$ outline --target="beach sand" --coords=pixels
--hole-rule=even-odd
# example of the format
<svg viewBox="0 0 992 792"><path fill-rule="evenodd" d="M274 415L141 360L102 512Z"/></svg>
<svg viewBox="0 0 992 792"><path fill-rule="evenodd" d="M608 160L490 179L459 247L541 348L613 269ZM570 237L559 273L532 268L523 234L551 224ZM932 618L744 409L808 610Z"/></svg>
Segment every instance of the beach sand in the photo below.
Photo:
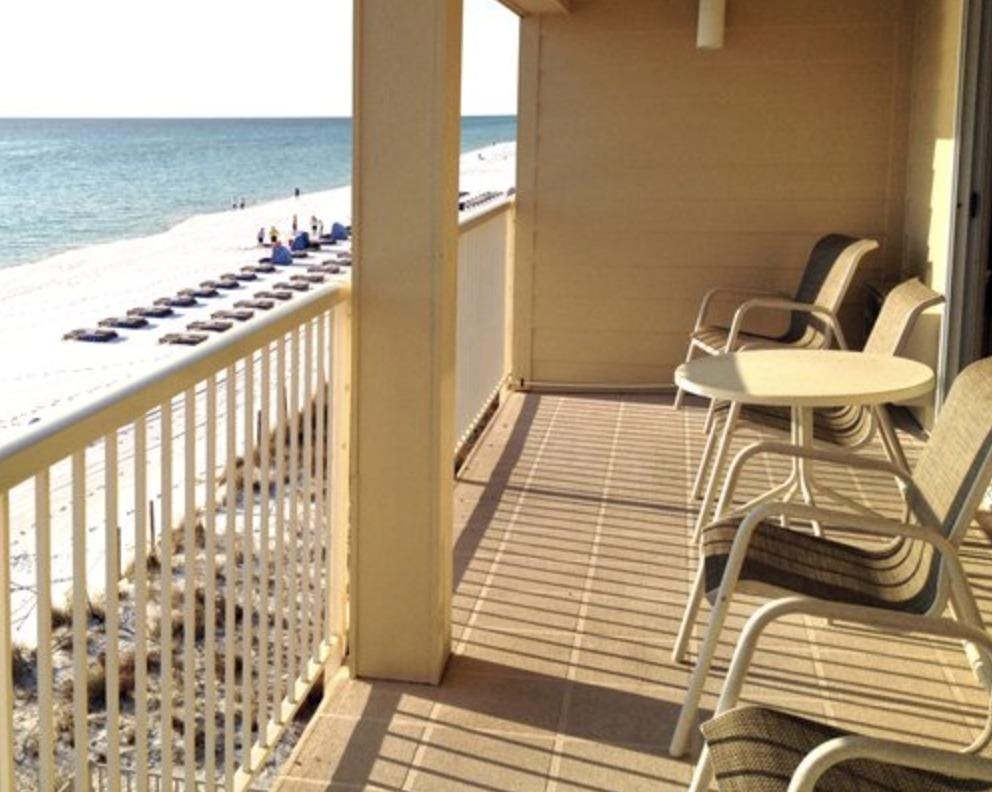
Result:
<svg viewBox="0 0 992 792"><path fill-rule="evenodd" d="M174 317L150 320L152 327L136 331L119 331L125 340L107 345L62 341L63 334L76 328L93 327L104 317L124 315L128 310L250 264L266 253L254 243L259 227L277 226L284 236L289 234L294 213L301 229L307 229L311 214L323 220L327 232L334 221L350 224L351 190L347 187L269 202L244 209L195 216L160 234L72 250L37 263L0 269L0 342L3 348L0 372L0 447L12 438L139 375L188 354L188 348L158 344L161 334L185 330L187 322L203 319L285 276L283 272L260 276L261 281L190 309L177 309ZM34 638L35 533L33 484L28 483L11 491L12 565L16 639L31 644ZM52 467L51 495L54 599L58 602L71 583L71 486L67 462ZM474 193L489 190L507 191L515 181L515 145L500 144L461 156L461 189ZM103 588L103 481L102 448L87 457L87 558L91 590ZM134 515L130 429L120 434L120 517L124 564L130 556L129 528ZM158 422L149 422L149 500L159 499L157 464ZM176 439L181 438L182 418L178 412L173 424ZM307 265L327 257L314 252ZM350 275L331 276L331 284ZM183 482L174 481L178 493Z"/></svg>

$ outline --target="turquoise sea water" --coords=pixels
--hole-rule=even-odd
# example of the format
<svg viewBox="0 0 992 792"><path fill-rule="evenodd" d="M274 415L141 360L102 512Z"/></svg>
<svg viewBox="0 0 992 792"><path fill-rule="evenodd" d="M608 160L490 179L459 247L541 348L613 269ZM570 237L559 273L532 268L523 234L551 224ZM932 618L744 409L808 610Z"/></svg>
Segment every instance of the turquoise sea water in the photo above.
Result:
<svg viewBox="0 0 992 792"><path fill-rule="evenodd" d="M160 232L191 215L230 208L232 201L244 199L251 204L292 195L294 188L307 192L347 185L351 180L351 119L172 119L162 120L0 119L0 267L35 261L66 249L106 241ZM462 151L469 151L492 143L516 140L516 120L512 117L467 117L462 123Z"/></svg>

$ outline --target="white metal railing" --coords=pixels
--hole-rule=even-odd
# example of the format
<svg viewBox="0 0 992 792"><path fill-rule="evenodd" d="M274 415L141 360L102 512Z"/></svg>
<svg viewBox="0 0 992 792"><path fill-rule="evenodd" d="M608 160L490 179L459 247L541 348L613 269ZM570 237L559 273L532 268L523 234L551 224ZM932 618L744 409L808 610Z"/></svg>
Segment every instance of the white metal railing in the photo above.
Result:
<svg viewBox="0 0 992 792"><path fill-rule="evenodd" d="M75 790L158 789L162 779L179 779L183 789L245 789L263 765L327 660L344 652L346 578L349 286L337 284L296 297L291 309L259 317L177 360L0 448L0 789L59 789L68 779ZM37 648L35 665L23 660L31 651L15 645L11 589L34 588ZM12 537L34 533L35 562L12 557ZM60 577L72 593L65 607L56 599ZM53 569L52 557L71 555L71 570ZM122 577L122 552L134 559Z"/></svg>
<svg viewBox="0 0 992 792"><path fill-rule="evenodd" d="M265 315L0 447L0 792L14 789L137 790L246 790L261 770L328 658L340 660L346 647L349 286L337 284L296 297L291 308ZM476 212L460 225L456 382L456 436L462 446L494 401L507 378L507 286L513 235L513 202L508 200ZM34 624L37 652L15 645L26 624ZM36 560L17 552L27 541Z"/></svg>
<svg viewBox="0 0 992 792"><path fill-rule="evenodd" d="M507 199L461 222L459 244L456 361L455 435L459 448L469 439L506 381L509 369L507 342L508 273L513 241L514 204L512 199Z"/></svg>

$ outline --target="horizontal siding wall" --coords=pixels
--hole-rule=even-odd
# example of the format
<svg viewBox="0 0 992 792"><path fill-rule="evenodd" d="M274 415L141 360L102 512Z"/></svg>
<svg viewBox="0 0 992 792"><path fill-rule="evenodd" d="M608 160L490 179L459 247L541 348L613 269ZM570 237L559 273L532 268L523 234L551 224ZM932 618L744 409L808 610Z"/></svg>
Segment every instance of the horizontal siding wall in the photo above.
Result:
<svg viewBox="0 0 992 792"><path fill-rule="evenodd" d="M846 318L855 337L859 336L863 281L899 272L901 261L910 52L914 4L908 0L730 0L725 49L706 52L695 47L697 0L576 0L570 16L525 19L522 23L518 225L514 357L514 374L527 380L622 383L671 382L703 293L714 286L752 286L793 291L812 243L831 230L874 237L882 243L853 288Z"/></svg>

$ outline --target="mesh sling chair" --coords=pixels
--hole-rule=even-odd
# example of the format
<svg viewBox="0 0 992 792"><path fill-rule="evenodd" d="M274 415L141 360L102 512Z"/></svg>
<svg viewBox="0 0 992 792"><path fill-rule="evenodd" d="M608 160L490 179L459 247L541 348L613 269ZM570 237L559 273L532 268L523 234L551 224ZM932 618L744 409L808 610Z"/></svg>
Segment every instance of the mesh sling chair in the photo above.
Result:
<svg viewBox="0 0 992 792"><path fill-rule="evenodd" d="M968 642L987 657L992 650L992 642L986 632L948 619L898 613L796 597L767 603L748 620L737 647L713 719L702 725L705 744L689 788L690 792L706 790L715 774L720 792L850 792L957 792L992 789L992 760L980 756L992 737L992 718L987 719L983 732L972 744L958 751L928 747L849 732L825 723L762 706L737 706L755 649L764 630L777 619L792 615L831 618L885 632L956 639Z"/></svg>
<svg viewBox="0 0 992 792"><path fill-rule="evenodd" d="M906 472L908 466L890 421L887 409L883 406L872 408L857 406L815 411L813 428L816 441L844 448L853 451L868 444L877 432L890 462ZM914 278L894 287L887 296L874 326L864 346L864 352L897 356L903 352L918 318L924 311L943 302L942 296ZM729 453L729 443L721 443L719 427L715 421L708 435L690 495L694 499L700 497L708 473L712 467L713 487L717 486ZM790 432L792 424L790 410L783 408L743 405L736 411L725 410L724 421L745 422L768 429ZM837 500L848 501L844 497L832 492Z"/></svg>
<svg viewBox="0 0 992 792"><path fill-rule="evenodd" d="M818 240L811 251L793 299L782 293L741 289L713 289L704 296L690 340L686 358L687 363L699 354L716 355L746 347L781 346L803 348L828 348L834 336L842 346L843 339L836 314L843 301L857 268L865 255L878 248L878 243L869 239L858 239L838 234L830 234ZM744 331L743 324L749 313L759 310L791 313L789 324L785 332L777 336L767 336ZM736 310L730 326L708 324L711 305L719 295L750 296ZM684 392L678 388L674 404L676 409L681 408Z"/></svg>
<svg viewBox="0 0 992 792"><path fill-rule="evenodd" d="M741 516L713 522L703 529L700 562L673 651L676 661L682 658L704 595L713 605L670 748L673 757L682 754L731 601L737 592L762 595L772 592L798 594L836 603L866 606L877 610L939 616L947 605L949 594L956 614L966 624L981 625L981 618L955 555L992 476L992 357L967 367L957 378L911 476L889 463L841 452L759 442L742 451L735 460L724 488L724 502L730 497L746 464L757 455L770 453L891 474L904 482L908 517L906 522L789 503L768 502ZM776 519L807 521L888 540L871 549L794 530L777 523ZM982 683L990 681L987 668L970 651L970 656Z"/></svg>

